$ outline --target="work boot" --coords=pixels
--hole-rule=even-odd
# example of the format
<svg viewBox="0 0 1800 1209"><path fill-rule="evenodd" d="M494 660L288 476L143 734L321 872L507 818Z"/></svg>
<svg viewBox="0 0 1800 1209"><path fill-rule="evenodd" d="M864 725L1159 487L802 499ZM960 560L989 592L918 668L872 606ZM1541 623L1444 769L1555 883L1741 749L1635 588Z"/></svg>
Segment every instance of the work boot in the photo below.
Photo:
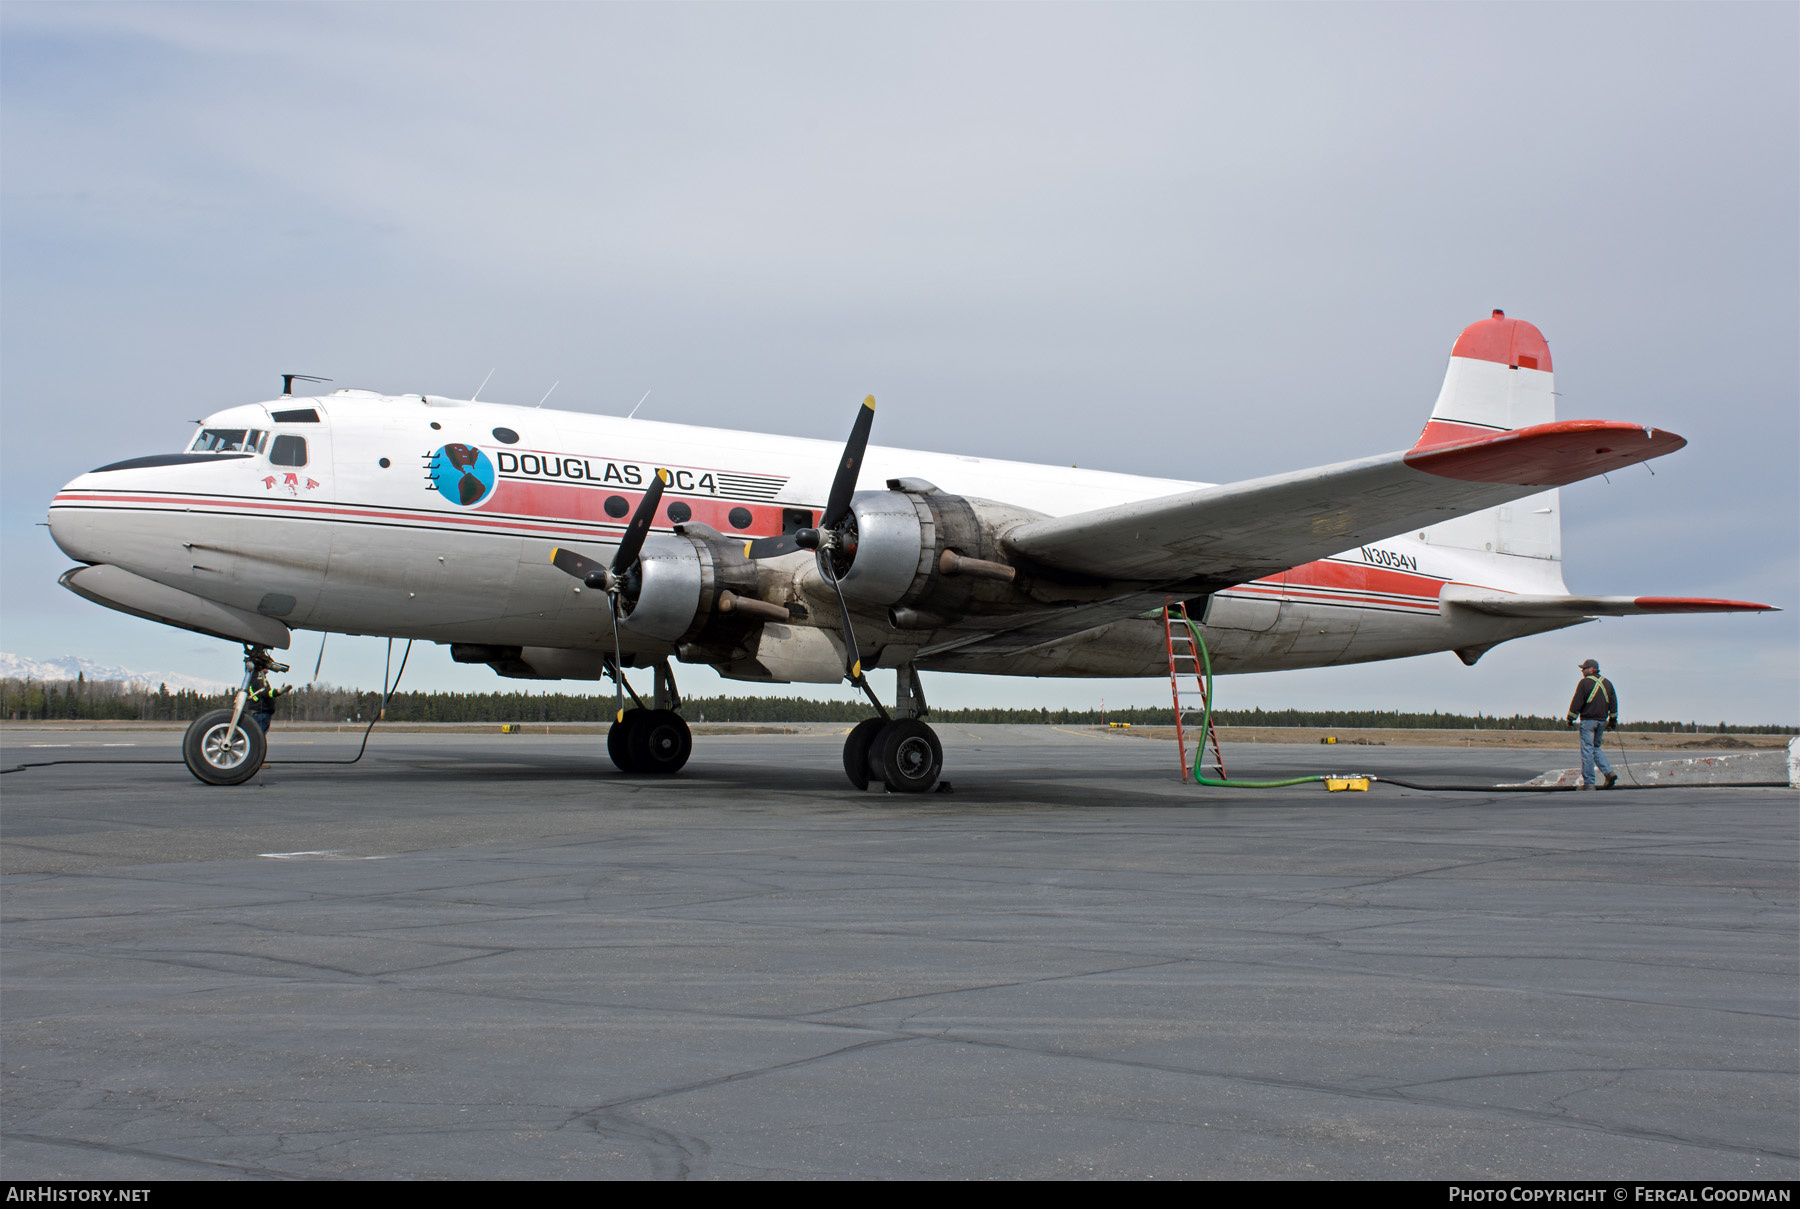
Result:
<svg viewBox="0 0 1800 1209"><path fill-rule="evenodd" d="M1617 774L1609 772L1604 775L1604 783L1600 788L1607 789L1611 789L1615 784L1617 780Z"/></svg>

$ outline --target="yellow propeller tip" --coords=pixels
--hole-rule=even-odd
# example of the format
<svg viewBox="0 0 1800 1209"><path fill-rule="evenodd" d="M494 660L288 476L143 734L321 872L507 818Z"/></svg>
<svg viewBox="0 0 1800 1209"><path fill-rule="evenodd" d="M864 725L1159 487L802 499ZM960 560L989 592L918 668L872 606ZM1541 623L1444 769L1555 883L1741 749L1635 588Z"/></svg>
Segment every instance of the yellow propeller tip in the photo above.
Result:
<svg viewBox="0 0 1800 1209"><path fill-rule="evenodd" d="M867 396L863 402L863 406L873 411L875 407L875 399L872 394Z"/></svg>
<svg viewBox="0 0 1800 1209"><path fill-rule="evenodd" d="M666 486L672 482L672 476L668 470L659 468L655 471L657 476Z"/></svg>
<svg viewBox="0 0 1800 1209"><path fill-rule="evenodd" d="M854 679L861 676L861 670L860 659L853 664L851 672L851 678Z"/></svg>

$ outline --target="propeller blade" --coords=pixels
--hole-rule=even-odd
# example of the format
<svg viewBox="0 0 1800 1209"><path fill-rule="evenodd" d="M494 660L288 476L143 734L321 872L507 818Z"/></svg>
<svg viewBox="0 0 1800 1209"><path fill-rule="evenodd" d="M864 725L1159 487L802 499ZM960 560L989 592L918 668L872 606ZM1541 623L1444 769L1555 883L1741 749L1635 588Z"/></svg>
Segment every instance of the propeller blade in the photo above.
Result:
<svg viewBox="0 0 1800 1209"><path fill-rule="evenodd" d="M551 561L561 571L585 582L598 575L602 584L607 570L606 565L569 549L560 547L553 550Z"/></svg>
<svg viewBox="0 0 1800 1209"><path fill-rule="evenodd" d="M772 558L787 554L802 548L796 541L793 534L783 534L776 536L757 538L747 542L744 548L745 557L752 560Z"/></svg>
<svg viewBox="0 0 1800 1209"><path fill-rule="evenodd" d="M824 529L836 529L847 516L872 426L875 404L875 398L871 395L866 397L857 416L841 462L834 477L826 507L819 526Z"/></svg>
<svg viewBox="0 0 1800 1209"><path fill-rule="evenodd" d="M839 606L846 652L845 677L860 688L865 683L859 650L850 613L828 553L821 550L817 556L817 563L820 574L833 586Z"/></svg>
<svg viewBox="0 0 1800 1209"><path fill-rule="evenodd" d="M653 521L669 476L666 470L658 469L649 488L645 493L624 534L612 562L611 569L615 575L621 575L635 563Z"/></svg>

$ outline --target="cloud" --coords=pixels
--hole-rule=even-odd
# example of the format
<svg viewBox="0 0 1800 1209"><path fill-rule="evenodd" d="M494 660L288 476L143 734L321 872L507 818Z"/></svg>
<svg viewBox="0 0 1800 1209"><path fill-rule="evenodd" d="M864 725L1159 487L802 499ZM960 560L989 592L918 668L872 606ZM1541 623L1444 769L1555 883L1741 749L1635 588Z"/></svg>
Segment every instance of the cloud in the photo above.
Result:
<svg viewBox="0 0 1800 1209"><path fill-rule="evenodd" d="M1795 10L1779 6L518 6L10 5L4 11L0 319L3 606L11 632L53 634L66 607L37 521L54 487L92 464L171 446L194 415L272 392L278 372L307 369L350 385L463 394L499 365L486 397L532 403L557 379L559 406L623 412L648 388L654 418L835 438L862 393L880 396L882 443L1222 482L1404 446L1419 430L1457 329L1497 305L1540 324L1555 350L1564 412L1673 427L1693 443L1657 471L1571 492L1566 547L1576 590L1740 594L1799 605L1795 485L1800 309L1796 296ZM1769 666L1794 667L1793 613L1733 632ZM1763 715L1795 716L1792 680L1757 699Z"/></svg>

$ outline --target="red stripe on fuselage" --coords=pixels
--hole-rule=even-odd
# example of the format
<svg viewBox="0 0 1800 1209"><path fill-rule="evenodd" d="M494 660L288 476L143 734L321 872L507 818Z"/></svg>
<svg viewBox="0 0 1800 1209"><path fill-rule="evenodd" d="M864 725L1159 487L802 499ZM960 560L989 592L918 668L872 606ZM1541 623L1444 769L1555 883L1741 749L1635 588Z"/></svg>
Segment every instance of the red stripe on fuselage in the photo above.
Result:
<svg viewBox="0 0 1800 1209"><path fill-rule="evenodd" d="M481 531L522 530L549 535L582 537L592 540L610 540L625 528L626 520L613 520L603 512L607 494L563 486L562 490L594 497L595 518L488 513L473 511L446 512L332 504L321 501L289 501L233 496L126 494L91 492L58 493L50 507L98 504L109 506L136 505L160 509L209 507L240 509L302 518L302 514L313 514L312 519L365 519L412 524L430 524ZM720 500L682 500L694 507L692 519L711 524L729 537L741 532L747 537L780 533L782 506L743 504ZM749 526L741 531L730 523L729 512L734 507L744 507L753 517ZM640 493L626 496L629 506L625 514L627 519L641 497ZM667 504L655 527L668 532ZM708 510L720 513L716 520L707 518Z"/></svg>
<svg viewBox="0 0 1800 1209"><path fill-rule="evenodd" d="M1320 560L1290 569L1285 573L1234 586L1228 591L1257 597L1312 602L1349 603L1369 607L1434 612L1438 611L1438 596L1445 581L1381 567L1327 560Z"/></svg>
<svg viewBox="0 0 1800 1209"><path fill-rule="evenodd" d="M500 479L488 500L479 505L478 510L615 525L625 525L643 497L643 492L615 491L538 480ZM749 537L783 532L783 505L750 503L723 499L665 496L655 523L662 526L677 523L670 519L670 510L685 507L691 512L686 519L709 525L727 535L743 534ZM751 518L745 526L734 523L731 514L740 510ZM618 500L612 513L606 511L607 502Z"/></svg>

